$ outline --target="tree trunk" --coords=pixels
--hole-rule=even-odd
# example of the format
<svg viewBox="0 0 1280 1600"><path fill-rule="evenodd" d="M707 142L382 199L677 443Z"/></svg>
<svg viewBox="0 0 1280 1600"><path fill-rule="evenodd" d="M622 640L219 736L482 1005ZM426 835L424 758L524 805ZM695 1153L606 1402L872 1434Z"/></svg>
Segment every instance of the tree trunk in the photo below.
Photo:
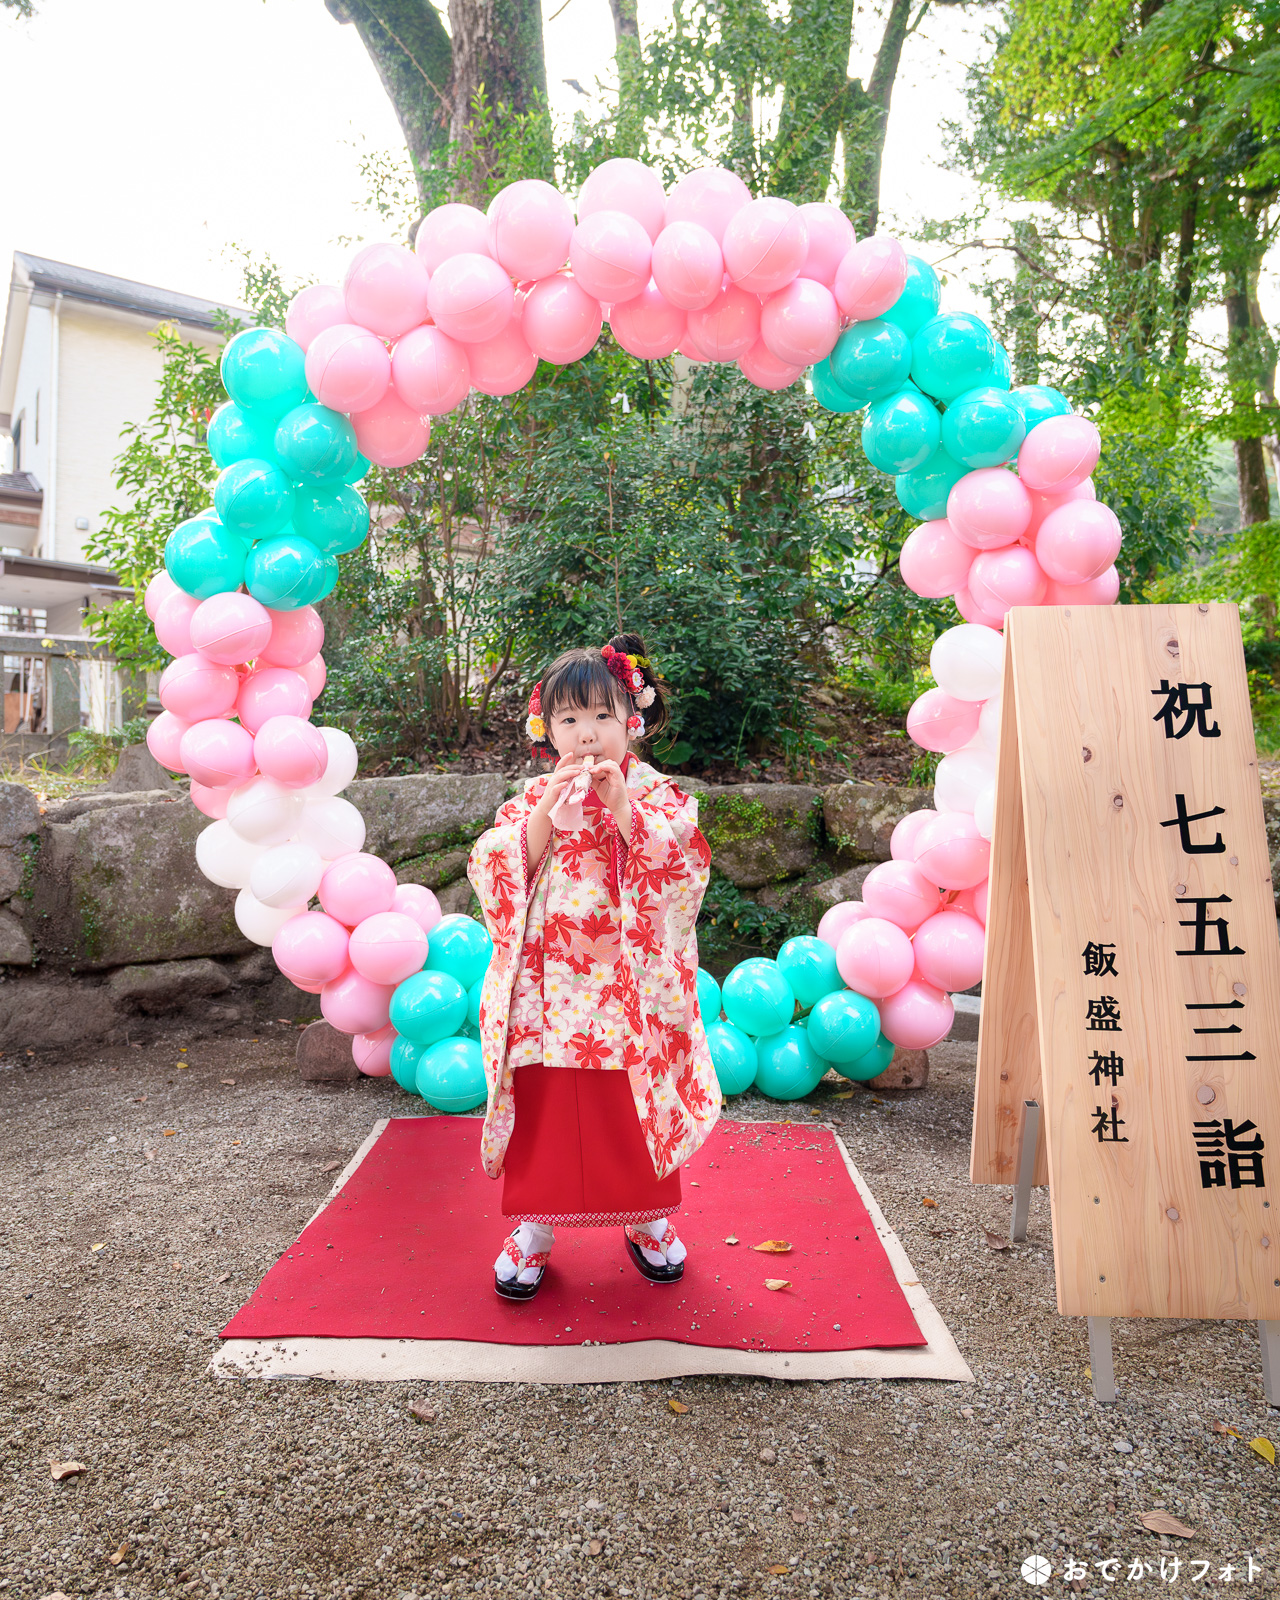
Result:
<svg viewBox="0 0 1280 1600"><path fill-rule="evenodd" d="M450 87L451 116L450 131L458 166L457 197L484 206L495 186L511 175L551 177L551 149L541 5L538 0L449 0L453 65ZM503 138L503 125L511 117L532 119L533 126L520 130L520 173L511 174L513 153Z"/></svg>
<svg viewBox="0 0 1280 1600"><path fill-rule="evenodd" d="M1237 263L1227 266L1225 306L1228 329L1227 370L1229 391L1239 434L1234 441L1238 478L1241 529L1270 520L1270 495L1266 472L1266 459L1255 399L1262 375L1258 369L1260 351L1258 333L1253 321L1252 302L1256 297L1257 263ZM1255 597L1250 606L1268 639L1276 638L1276 597L1264 594Z"/></svg>
<svg viewBox="0 0 1280 1600"><path fill-rule="evenodd" d="M853 0L793 0L784 34L784 90L769 186L771 192L799 203L825 200L831 180L837 138L845 118L845 104L849 89L847 66L852 36Z"/></svg>
<svg viewBox="0 0 1280 1600"><path fill-rule="evenodd" d="M614 152L621 156L637 157L641 149L643 138L643 107L640 92L643 80L643 62L637 21L637 0L610 0L615 39L615 62L618 78L618 110Z"/></svg>
<svg viewBox="0 0 1280 1600"><path fill-rule="evenodd" d="M1259 366L1258 391L1268 412L1267 427L1262 438L1271 457L1273 471L1280 485L1280 411L1276 392L1277 352L1275 343L1266 324L1258 298L1258 274L1256 270L1251 276L1249 287L1249 306L1251 326L1262 343Z"/></svg>
<svg viewBox="0 0 1280 1600"><path fill-rule="evenodd" d="M893 87L910 27L911 0L890 0L882 37L872 73L865 87L857 79L848 84L842 125L845 171L842 207L851 218L860 238L875 233L878 227L882 160Z"/></svg>

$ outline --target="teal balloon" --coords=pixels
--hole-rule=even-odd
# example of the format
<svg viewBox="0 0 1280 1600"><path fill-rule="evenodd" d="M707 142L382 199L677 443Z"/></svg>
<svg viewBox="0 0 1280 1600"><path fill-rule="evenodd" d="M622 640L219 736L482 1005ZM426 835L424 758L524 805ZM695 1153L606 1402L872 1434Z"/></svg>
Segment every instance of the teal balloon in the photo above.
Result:
<svg viewBox="0 0 1280 1600"><path fill-rule="evenodd" d="M829 356L812 367L810 376L815 398L823 408L836 413L847 414L860 410L865 403L846 393L832 374Z"/></svg>
<svg viewBox="0 0 1280 1600"><path fill-rule="evenodd" d="M438 1110L455 1114L470 1111L486 1101L487 1093L481 1045L474 1039L457 1037L444 1039L427 1047L419 1061L417 1073L417 1089L422 1098Z"/></svg>
<svg viewBox="0 0 1280 1600"><path fill-rule="evenodd" d="M344 482L351 484L359 483L368 473L371 467L369 460L363 454L357 453L355 462L344 477Z"/></svg>
<svg viewBox="0 0 1280 1600"><path fill-rule="evenodd" d="M206 430L206 444L216 465L221 469L245 459L260 459L274 463L274 430L271 419L237 406L233 401L227 401L214 412Z"/></svg>
<svg viewBox="0 0 1280 1600"><path fill-rule="evenodd" d="M1071 405L1057 389L1041 385L1026 385L1012 389L1010 396L1021 412L1028 433L1041 422L1054 416L1071 414Z"/></svg>
<svg viewBox="0 0 1280 1600"><path fill-rule="evenodd" d="M302 485L296 492L293 520L294 530L309 540L324 554L341 555L357 549L369 535L370 515L367 504L356 488L347 485L321 486Z"/></svg>
<svg viewBox="0 0 1280 1600"><path fill-rule="evenodd" d="M706 1025L707 1042L721 1091L726 1095L744 1093L755 1080L758 1065L755 1045L748 1035L730 1023L715 1020Z"/></svg>
<svg viewBox="0 0 1280 1600"><path fill-rule="evenodd" d="M925 464L895 478L895 487L898 501L911 515L923 521L945 517L947 500L952 487L969 470L940 446Z"/></svg>
<svg viewBox="0 0 1280 1600"><path fill-rule="evenodd" d="M479 1041L481 1037L478 1027L467 1021L457 1031L456 1037L472 1039Z"/></svg>
<svg viewBox="0 0 1280 1600"><path fill-rule="evenodd" d="M398 1034L420 1046L426 1046L454 1034L467 1018L467 995L462 985L447 973L422 971L412 975L396 986L390 1005L390 1019Z"/></svg>
<svg viewBox="0 0 1280 1600"><path fill-rule="evenodd" d="M217 594L237 590L243 581L246 562L246 549L243 541L223 526L212 512L204 512L178 525L166 541L164 556L165 568L175 583L188 594L203 600Z"/></svg>
<svg viewBox="0 0 1280 1600"><path fill-rule="evenodd" d="M478 1029L480 1020L480 1006L482 995L484 979L482 978L470 986L467 992L467 1018L469 1023Z"/></svg>
<svg viewBox="0 0 1280 1600"><path fill-rule="evenodd" d="M214 488L214 502L219 518L228 529L252 540L266 539L283 530L291 521L295 500L295 492L288 478L280 468L265 460L250 458L232 463L220 473Z"/></svg>
<svg viewBox="0 0 1280 1600"><path fill-rule="evenodd" d="M327 554L320 557L320 572L311 604L315 604L326 598L336 586L340 573L339 564L336 556Z"/></svg>
<svg viewBox="0 0 1280 1600"><path fill-rule="evenodd" d="M722 985L722 1005L728 1020L743 1031L753 1036L775 1033L790 1023L795 1010L795 995L776 962L763 958L751 958L734 966Z"/></svg>
<svg viewBox="0 0 1280 1600"><path fill-rule="evenodd" d="M492 939L482 924L463 914L452 914L442 918L428 933L429 949L425 972L449 974L468 991L482 980L489 964L493 948Z"/></svg>
<svg viewBox="0 0 1280 1600"><path fill-rule="evenodd" d="M275 454L290 478L307 482L341 484L355 462L358 452L354 428L344 415L315 402L297 406L282 417L274 435Z"/></svg>
<svg viewBox="0 0 1280 1600"><path fill-rule="evenodd" d="M242 407L259 409L264 416L277 418L305 401L308 393L305 375L305 354L301 346L277 329L261 327L244 330L232 338L223 349L220 366L222 380L232 400Z"/></svg>
<svg viewBox="0 0 1280 1600"><path fill-rule="evenodd" d="M974 387L990 387L1008 392L1012 385L1012 369L1010 359L1004 347L997 342L994 346L994 358Z"/></svg>
<svg viewBox="0 0 1280 1600"><path fill-rule="evenodd" d="M321 554L309 541L290 531L257 543L249 553L244 565L244 582L250 594L270 610L291 610L310 605L320 597L321 586L327 574Z"/></svg>
<svg viewBox="0 0 1280 1600"><path fill-rule="evenodd" d="M911 372L912 343L899 327L878 318L855 323L841 334L829 359L832 375L841 388L857 402L863 404L886 397L902 387Z"/></svg>
<svg viewBox="0 0 1280 1600"><path fill-rule="evenodd" d="M874 1046L880 1034L879 1012L871 1000L852 991L841 990L828 994L815 1005L808 1019L810 1042L817 1054L842 1073L848 1063L855 1063Z"/></svg>
<svg viewBox="0 0 1280 1600"><path fill-rule="evenodd" d="M816 1054L807 1029L793 1025L767 1036L758 1038L755 1046L757 1061L755 1084L762 1093L775 1100L798 1100L811 1093L826 1072L828 1063Z"/></svg>
<svg viewBox="0 0 1280 1600"><path fill-rule="evenodd" d="M700 1014L705 1027L718 1018L722 1008L722 1000L720 984L706 970L700 967L697 972L696 983Z"/></svg>
<svg viewBox="0 0 1280 1600"><path fill-rule="evenodd" d="M809 1009L825 996L843 987L843 980L839 973L834 949L824 941L813 936L806 935L791 938L782 945L776 958L778 966L802 1008Z"/></svg>
<svg viewBox="0 0 1280 1600"><path fill-rule="evenodd" d="M937 314L941 296L941 282L935 270L920 258L907 255L907 275L903 291L898 300L882 316L882 320L896 324L910 339L927 322Z"/></svg>
<svg viewBox="0 0 1280 1600"><path fill-rule="evenodd" d="M849 1080L865 1082L877 1076L889 1066L892 1060L895 1046L881 1033L867 1052L853 1061L845 1064L832 1063L836 1071Z"/></svg>
<svg viewBox="0 0 1280 1600"><path fill-rule="evenodd" d="M393 1044L390 1057L390 1066L391 1074L399 1086L407 1092L413 1094L417 1094L417 1067L425 1047L403 1036L398 1036Z"/></svg>
<svg viewBox="0 0 1280 1600"><path fill-rule="evenodd" d="M949 455L969 469L999 466L1015 457L1025 437L1026 428L1021 410L1009 394L999 388L985 387L965 392L947 408L941 424L942 445Z"/></svg>
<svg viewBox="0 0 1280 1600"><path fill-rule="evenodd" d="M995 360L995 341L989 329L981 319L969 313L950 313L934 317L920 328L911 341L910 376L920 389L944 403L949 403L982 381Z"/></svg>
<svg viewBox="0 0 1280 1600"><path fill-rule="evenodd" d="M895 474L906 473L925 463L938 447L941 437L941 419L935 405L911 383L869 407L862 429L862 444L868 459L879 471Z"/></svg>

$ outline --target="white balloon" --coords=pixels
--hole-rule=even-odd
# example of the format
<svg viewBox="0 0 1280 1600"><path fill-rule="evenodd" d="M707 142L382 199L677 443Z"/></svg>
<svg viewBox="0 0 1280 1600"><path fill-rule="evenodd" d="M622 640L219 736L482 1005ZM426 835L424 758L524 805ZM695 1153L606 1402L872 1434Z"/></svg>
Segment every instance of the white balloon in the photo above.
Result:
<svg viewBox="0 0 1280 1600"><path fill-rule="evenodd" d="M228 799L226 820L233 830L243 838L264 846L280 845L297 833L304 803L298 790L286 788L269 777L258 775L236 789Z"/></svg>
<svg viewBox="0 0 1280 1600"><path fill-rule="evenodd" d="M307 903L316 894L325 864L315 847L298 839L265 850L254 864L248 886L255 898L263 905L275 908L294 908Z"/></svg>
<svg viewBox="0 0 1280 1600"><path fill-rule="evenodd" d="M327 764L322 777L302 791L304 800L310 802L335 796L354 780L358 764L358 750L352 738L341 729L330 727L318 728L327 746Z"/></svg>
<svg viewBox="0 0 1280 1600"><path fill-rule="evenodd" d="M986 751L967 749L943 757L935 771L934 800L936 809L941 812L974 814L977 798L985 788L994 784L996 773L995 757Z"/></svg>
<svg viewBox="0 0 1280 1600"><path fill-rule="evenodd" d="M1002 710L1002 699L999 694L989 699L984 703L979 717L978 734L983 746L993 754L998 754L999 735Z"/></svg>
<svg viewBox="0 0 1280 1600"><path fill-rule="evenodd" d="M237 834L226 820L219 819L203 829L197 838L195 851L197 865L206 878L224 888L242 889L249 883L252 866L263 852L263 847L248 841Z"/></svg>
<svg viewBox="0 0 1280 1600"><path fill-rule="evenodd" d="M1002 692L1004 639L1000 631L982 624L964 623L946 631L935 640L930 657L931 670L936 683L945 693L966 701L983 701Z"/></svg>
<svg viewBox="0 0 1280 1600"><path fill-rule="evenodd" d="M976 800L974 810L974 819L980 835L989 841L992 837L996 789L994 782L982 790Z"/></svg>
<svg viewBox="0 0 1280 1600"><path fill-rule="evenodd" d="M247 887L238 893L234 912L237 925L247 939L261 946L271 946L277 931L306 907L299 905L286 908L275 908L267 906L258 901Z"/></svg>
<svg viewBox="0 0 1280 1600"><path fill-rule="evenodd" d="M350 802L337 796L309 803L305 806L297 832L298 839L313 846L326 862L363 849L366 835L365 822L359 810Z"/></svg>

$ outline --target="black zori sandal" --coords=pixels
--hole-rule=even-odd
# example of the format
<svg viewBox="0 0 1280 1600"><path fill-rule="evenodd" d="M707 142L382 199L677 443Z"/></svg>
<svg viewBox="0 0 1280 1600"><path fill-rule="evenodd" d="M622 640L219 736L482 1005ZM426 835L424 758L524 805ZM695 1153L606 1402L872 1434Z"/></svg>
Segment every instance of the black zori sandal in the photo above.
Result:
<svg viewBox="0 0 1280 1600"><path fill-rule="evenodd" d="M664 1249L676 1240L675 1228L669 1224L661 1241L654 1241L653 1236L629 1224L624 1226L625 1243L630 1256L637 1269L644 1278L655 1284L668 1284L680 1281L684 1274L684 1262L654 1266L645 1257L638 1241L644 1241L652 1246L656 1244Z"/></svg>
<svg viewBox="0 0 1280 1600"><path fill-rule="evenodd" d="M514 1301L529 1301L538 1293L544 1278L550 1251L536 1252L528 1256L523 1256L513 1234L504 1241L503 1251L516 1265L517 1277L505 1282L495 1274L495 1290L500 1297ZM532 1283L519 1283L518 1278L519 1272L528 1267L538 1267L538 1276Z"/></svg>

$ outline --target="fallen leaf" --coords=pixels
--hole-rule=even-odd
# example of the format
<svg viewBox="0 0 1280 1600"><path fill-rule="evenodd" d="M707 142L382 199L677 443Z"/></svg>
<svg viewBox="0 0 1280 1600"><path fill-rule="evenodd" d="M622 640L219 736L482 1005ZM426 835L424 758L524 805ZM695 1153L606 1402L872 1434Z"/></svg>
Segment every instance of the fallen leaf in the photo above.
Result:
<svg viewBox="0 0 1280 1600"><path fill-rule="evenodd" d="M73 1476L87 1473L87 1466L77 1461L71 1460L66 1462L50 1461L51 1478L55 1481L60 1481Z"/></svg>
<svg viewBox="0 0 1280 1600"><path fill-rule="evenodd" d="M790 1570L787 1565L778 1563L771 1566L767 1569L770 1574L775 1575L784 1575L788 1574Z"/></svg>
<svg viewBox="0 0 1280 1600"><path fill-rule="evenodd" d="M237 1080L233 1078L221 1079L220 1083L226 1086L236 1086Z"/></svg>
<svg viewBox="0 0 1280 1600"><path fill-rule="evenodd" d="M177 1130L171 1128L163 1130L163 1136L171 1136L175 1135Z"/></svg>
<svg viewBox="0 0 1280 1600"><path fill-rule="evenodd" d="M738 1237L731 1235L725 1238L724 1242L728 1245L733 1246L739 1243Z"/></svg>
<svg viewBox="0 0 1280 1600"><path fill-rule="evenodd" d="M1264 1437L1258 1437L1249 1441L1249 1448L1273 1466L1276 1462L1276 1453L1273 1444Z"/></svg>
<svg viewBox="0 0 1280 1600"><path fill-rule="evenodd" d="M1243 1437L1237 1430L1221 1422L1216 1422L1212 1424L1212 1431L1219 1434L1232 1436L1238 1438Z"/></svg>
<svg viewBox="0 0 1280 1600"><path fill-rule="evenodd" d="M122 1542L117 1549L107 1558L110 1564L114 1566L119 1566L126 1558L129 1552L129 1547L127 1542Z"/></svg>
<svg viewBox="0 0 1280 1600"><path fill-rule="evenodd" d="M186 1070L190 1064L184 1062L175 1063L175 1070Z"/></svg>
<svg viewBox="0 0 1280 1600"><path fill-rule="evenodd" d="M938 1205L937 1201L930 1197L926 1196L921 1199L922 1206L926 1208L937 1209Z"/></svg>
<svg viewBox="0 0 1280 1600"><path fill-rule="evenodd" d="M1197 1536L1196 1531L1185 1525L1166 1511L1154 1510L1135 1515L1135 1521L1147 1530L1157 1534L1189 1539Z"/></svg>
<svg viewBox="0 0 1280 1600"><path fill-rule="evenodd" d="M771 1291L777 1291L791 1286L791 1280L773 1279L765 1279L764 1286Z"/></svg>
<svg viewBox="0 0 1280 1600"><path fill-rule="evenodd" d="M590 1556L597 1556L601 1554L604 1547L602 1541L593 1538L588 1545L588 1552Z"/></svg>
<svg viewBox="0 0 1280 1600"><path fill-rule="evenodd" d="M984 1229L984 1239L989 1248L997 1251L1011 1249L1011 1243L1008 1238Z"/></svg>
<svg viewBox="0 0 1280 1600"><path fill-rule="evenodd" d="M776 1254L789 1253L793 1247L789 1241L781 1240L766 1240L750 1248L756 1251Z"/></svg>
<svg viewBox="0 0 1280 1600"><path fill-rule="evenodd" d="M96 1253L100 1252L107 1247L104 1241L100 1243L96 1243L90 1246L91 1252Z"/></svg>
<svg viewBox="0 0 1280 1600"><path fill-rule="evenodd" d="M790 1514L793 1521L799 1524L807 1523L809 1519L809 1513L805 1510L792 1510Z"/></svg>
<svg viewBox="0 0 1280 1600"><path fill-rule="evenodd" d="M920 1286L920 1280L905 1280L900 1285L900 1287L913 1287Z"/></svg>
<svg viewBox="0 0 1280 1600"><path fill-rule="evenodd" d="M220 1284L228 1281L230 1277L230 1272L224 1272L213 1280L216 1283Z"/></svg>
<svg viewBox="0 0 1280 1600"><path fill-rule="evenodd" d="M886 1104L883 1100L872 1095L871 1100L872 1104L879 1105Z"/></svg>
<svg viewBox="0 0 1280 1600"><path fill-rule="evenodd" d="M326 1164L322 1170L326 1173L332 1172L338 1169L341 1165L341 1161L335 1160Z"/></svg>
<svg viewBox="0 0 1280 1600"><path fill-rule="evenodd" d="M674 1398L668 1399L668 1406L671 1411L677 1414L682 1414L686 1413L690 1410L689 1406Z"/></svg>
<svg viewBox="0 0 1280 1600"><path fill-rule="evenodd" d="M437 1414L434 1410L424 1406L410 1405L408 1409L411 1416L416 1420L423 1423L434 1423Z"/></svg>
<svg viewBox="0 0 1280 1600"><path fill-rule="evenodd" d="M836 1100L845 1100L853 1098L853 1091L835 1093L832 1098Z"/></svg>

